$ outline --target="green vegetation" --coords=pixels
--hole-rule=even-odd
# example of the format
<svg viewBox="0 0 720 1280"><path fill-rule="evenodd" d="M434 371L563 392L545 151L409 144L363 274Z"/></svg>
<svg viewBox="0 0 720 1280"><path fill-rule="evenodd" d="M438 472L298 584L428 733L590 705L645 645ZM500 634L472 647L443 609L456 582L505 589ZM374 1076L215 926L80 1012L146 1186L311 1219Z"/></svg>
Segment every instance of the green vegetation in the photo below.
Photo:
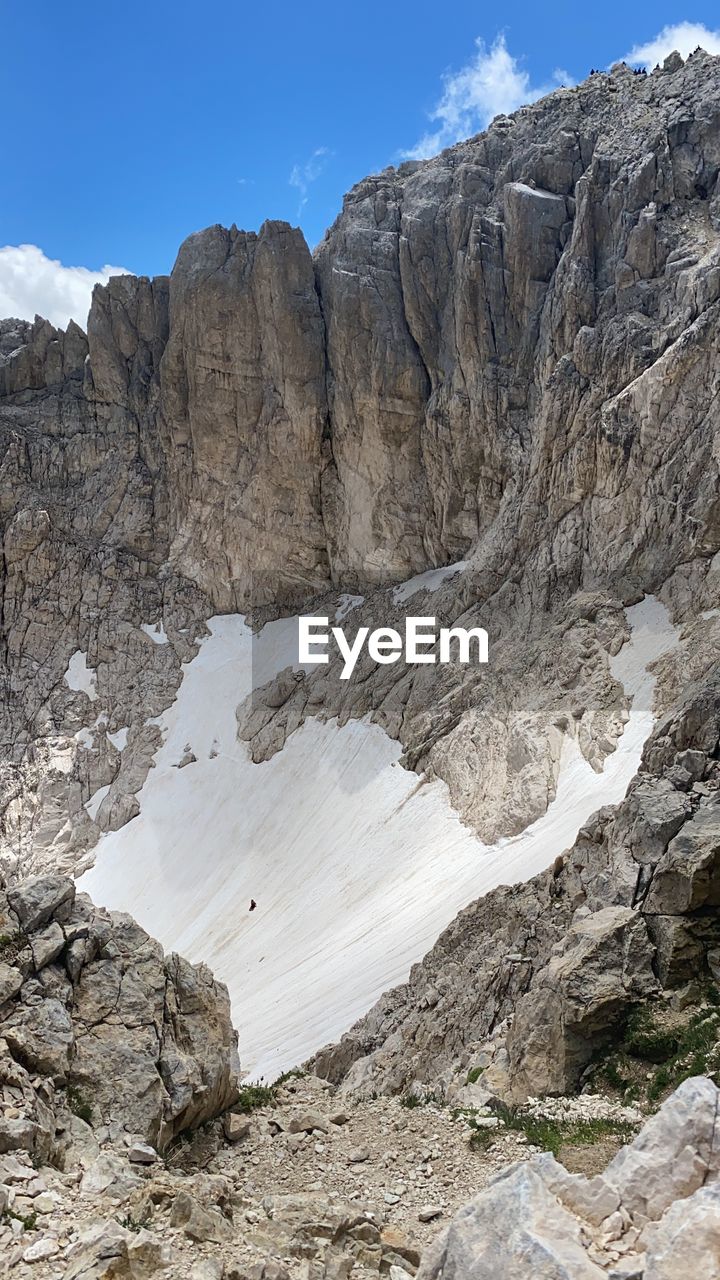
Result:
<svg viewBox="0 0 720 1280"><path fill-rule="evenodd" d="M684 1080L697 1075L715 1073L720 1065L720 1011L714 1009L695 1014L678 1036L672 1052L654 1074L648 1088L648 1101L655 1102L667 1091L676 1087Z"/></svg>
<svg viewBox="0 0 720 1280"><path fill-rule="evenodd" d="M141 1218L137 1219L133 1218L131 1213L117 1219L119 1225L132 1232L137 1233L144 1229L147 1229L151 1224L151 1217L149 1212L146 1212Z"/></svg>
<svg viewBox="0 0 720 1280"><path fill-rule="evenodd" d="M678 1012L660 1004L644 1006L631 1012L613 1042L601 1050L594 1068L594 1079L605 1084L628 1101L640 1099L654 1106L684 1080L695 1075L714 1075L720 1068L720 992L715 984L706 984L699 997L700 1008L694 1005L695 1011Z"/></svg>
<svg viewBox="0 0 720 1280"><path fill-rule="evenodd" d="M86 1123L91 1125L93 1122L93 1114L91 1105L77 1089L73 1086L69 1085L66 1090L66 1094L68 1106L71 1112Z"/></svg>
<svg viewBox="0 0 720 1280"><path fill-rule="evenodd" d="M34 1211L26 1215L19 1214L13 1210L8 1208L3 1215L4 1220L8 1222L15 1220L21 1223L25 1231L35 1231L37 1224L37 1213Z"/></svg>
<svg viewBox="0 0 720 1280"><path fill-rule="evenodd" d="M273 1103L276 1096L276 1087L272 1085L268 1086L258 1085L249 1085L239 1090L239 1097L233 1109L248 1113Z"/></svg>
<svg viewBox="0 0 720 1280"><path fill-rule="evenodd" d="M407 1109L413 1109L429 1105L444 1106L443 1102L436 1093L432 1091L422 1095L411 1092L406 1093L399 1098L400 1105Z"/></svg>
<svg viewBox="0 0 720 1280"><path fill-rule="evenodd" d="M472 1085L478 1082L484 1071L484 1067L477 1066L470 1069L467 1074L466 1081L466 1085Z"/></svg>
<svg viewBox="0 0 720 1280"><path fill-rule="evenodd" d="M277 1090L291 1079L301 1079L306 1077L308 1072L301 1068L293 1068L283 1073L275 1080L271 1086L272 1090Z"/></svg>
<svg viewBox="0 0 720 1280"><path fill-rule="evenodd" d="M620 1136L625 1142L635 1134L635 1128L631 1124L607 1119L581 1119L564 1122L519 1114L509 1120L508 1127L524 1132L528 1142L544 1151L551 1151L556 1157L562 1146L583 1146L592 1145L609 1136Z"/></svg>
<svg viewBox="0 0 720 1280"><path fill-rule="evenodd" d="M291 1079L302 1078L308 1073L298 1067L281 1074L271 1085L254 1084L248 1085L240 1089L238 1102L230 1109L247 1113L273 1104L281 1087Z"/></svg>
<svg viewBox="0 0 720 1280"><path fill-rule="evenodd" d="M522 1132L529 1143L543 1151L551 1151L556 1157L562 1146L581 1146L592 1145L608 1136L617 1136L626 1141L634 1135L636 1129L630 1123L605 1119L576 1119L564 1121L530 1114L519 1109L497 1104L493 1109L494 1113L502 1123L496 1127L486 1127L478 1122L476 1113L465 1111L455 1113L463 1116L473 1132L470 1146L483 1149L492 1144L503 1130Z"/></svg>
<svg viewBox="0 0 720 1280"><path fill-rule="evenodd" d="M664 1063L678 1051L679 1043L677 1031L667 1027L663 1028L653 1022L651 1010L646 1006L633 1012L628 1019L623 1040L623 1046L625 1053L636 1059L655 1064Z"/></svg>

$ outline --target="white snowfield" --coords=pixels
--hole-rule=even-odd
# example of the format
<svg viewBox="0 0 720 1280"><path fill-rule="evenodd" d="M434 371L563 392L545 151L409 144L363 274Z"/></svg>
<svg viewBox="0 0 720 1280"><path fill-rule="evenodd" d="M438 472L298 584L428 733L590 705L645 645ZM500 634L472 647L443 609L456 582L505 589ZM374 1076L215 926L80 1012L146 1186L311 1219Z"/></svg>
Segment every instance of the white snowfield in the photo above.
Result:
<svg viewBox="0 0 720 1280"><path fill-rule="evenodd" d="M93 703L97 700L97 678L95 669L87 666L87 653L77 649L71 656L64 677L64 681L71 690L84 692Z"/></svg>
<svg viewBox="0 0 720 1280"><path fill-rule="evenodd" d="M372 723L306 722L270 761L254 766L236 735L235 708L250 688L251 669L256 686L293 661L297 643L296 619L271 622L253 642L241 616L214 617L197 656L187 665L176 700L160 719L165 738L142 790L138 818L100 841L95 866L80 879L80 886L106 907L129 911L167 947L209 964L230 989L242 1063L251 1077L271 1079L337 1037L387 989L401 981L460 909L497 885L526 879L549 866L573 841L581 824L601 805L620 801L638 765L643 743L652 726L652 678L646 666L676 643L677 635L662 604L650 598L628 610L633 635L611 666L635 700L623 736L601 775L594 772L569 738L564 749L556 798L542 818L517 837L486 847L458 820L442 782L428 783L399 765L400 745ZM177 769L188 743L198 762Z"/></svg>

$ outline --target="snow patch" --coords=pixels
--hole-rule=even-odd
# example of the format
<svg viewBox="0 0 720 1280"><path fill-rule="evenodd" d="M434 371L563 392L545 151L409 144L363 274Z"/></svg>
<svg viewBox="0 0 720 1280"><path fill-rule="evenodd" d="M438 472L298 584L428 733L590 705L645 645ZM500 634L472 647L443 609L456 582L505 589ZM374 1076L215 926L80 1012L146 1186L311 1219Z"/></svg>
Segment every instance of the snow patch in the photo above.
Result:
<svg viewBox="0 0 720 1280"><path fill-rule="evenodd" d="M167 645L169 642L162 620L154 624L144 623L140 625L140 629L157 645Z"/></svg>
<svg viewBox="0 0 720 1280"><path fill-rule="evenodd" d="M95 820L100 807L103 801L109 792L110 788L110 784L97 789L90 799L85 803L84 807L92 820Z"/></svg>
<svg viewBox="0 0 720 1280"><path fill-rule="evenodd" d="M160 718L164 740L139 797L140 815L129 825L101 837L95 866L78 881L100 905L130 911L166 947L208 964L229 987L242 1064L255 1077L273 1078L346 1030L384 991L402 981L461 908L496 886L527 879L548 867L598 806L620 802L638 766L643 743L651 727L653 679L646 666L677 642L677 633L661 603L649 599L627 611L633 634L612 665L634 700L626 729L600 775L586 762L573 738L565 739L556 796L545 815L517 837L485 846L458 820L442 781L427 782L397 765L402 747L374 723L306 721L271 760L255 766L236 734L235 707L251 690L291 663L298 635L296 618L269 623L255 638L239 616L214 617L196 657L185 665L176 701ZM197 761L190 770L173 768L191 738Z"/></svg>
<svg viewBox="0 0 720 1280"><path fill-rule="evenodd" d="M126 748L128 736L129 727L123 727L112 733L107 733L107 738L116 749L121 752Z"/></svg>
<svg viewBox="0 0 720 1280"><path fill-rule="evenodd" d="M403 602L422 590L434 591L438 589L445 580L463 571L467 566L468 561L460 561L451 565L429 570L415 576L405 582L392 588L393 600L396 604Z"/></svg>
<svg viewBox="0 0 720 1280"><path fill-rule="evenodd" d="M64 678L65 683L71 690L85 693L92 702L97 701L97 678L95 669L88 667L86 652L77 649L70 658Z"/></svg>
<svg viewBox="0 0 720 1280"><path fill-rule="evenodd" d="M338 606L336 610L334 620L336 624L340 623L352 611L360 606L364 603L365 597L361 595L355 595L344 593L339 596Z"/></svg>

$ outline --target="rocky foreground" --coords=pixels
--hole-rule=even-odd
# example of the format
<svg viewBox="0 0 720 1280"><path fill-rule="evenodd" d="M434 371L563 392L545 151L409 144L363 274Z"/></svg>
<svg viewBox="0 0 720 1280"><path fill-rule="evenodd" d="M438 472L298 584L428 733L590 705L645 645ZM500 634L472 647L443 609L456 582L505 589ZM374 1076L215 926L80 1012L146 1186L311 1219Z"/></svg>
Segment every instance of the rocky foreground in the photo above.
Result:
<svg viewBox="0 0 720 1280"><path fill-rule="evenodd" d="M720 1140L716 1131L720 1092L707 1077L687 1078L635 1138L647 1110L592 1094L508 1107L471 1071L454 1107L416 1098L360 1098L316 1077L297 1072L272 1086L238 1086L236 1037L230 1025L226 991L203 969L164 953L128 916L98 910L65 878L51 875L7 891L0 902L3 932L0 971L0 1252L4 1274L70 1280L167 1275L168 1280L306 1280L447 1275L491 1280L614 1277L672 1280L691 1259L705 1278L720 1273Z"/></svg>
<svg viewBox="0 0 720 1280"><path fill-rule="evenodd" d="M507 1129L499 1116L459 1114L433 1106L408 1110L396 1100L340 1102L326 1082L303 1076L278 1087L270 1103L248 1114L235 1110L162 1155L118 1126L96 1128L75 1116L60 1169L19 1150L0 1156L0 1204L5 1206L0 1235L3 1274L62 1280L93 1280L110 1276L138 1280L158 1274L173 1280L312 1280L346 1278L472 1276L479 1280L601 1280L666 1280L689 1275L711 1280L720 1267L720 1162L716 1123L718 1091L706 1077L686 1081L629 1146L604 1161L640 1118L595 1097L535 1108L526 1116L531 1135L543 1114L561 1114L594 1135L595 1146L566 1146L560 1153L569 1166L579 1162L589 1175L573 1172L549 1153L540 1154L520 1129Z"/></svg>

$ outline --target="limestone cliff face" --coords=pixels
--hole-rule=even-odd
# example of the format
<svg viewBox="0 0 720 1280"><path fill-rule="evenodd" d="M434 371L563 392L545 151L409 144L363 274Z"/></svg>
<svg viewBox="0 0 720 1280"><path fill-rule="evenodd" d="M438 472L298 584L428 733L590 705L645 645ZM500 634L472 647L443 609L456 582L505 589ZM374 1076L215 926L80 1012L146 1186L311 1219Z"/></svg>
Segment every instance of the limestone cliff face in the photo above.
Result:
<svg viewBox="0 0 720 1280"><path fill-rule="evenodd" d="M172 501L170 558L182 573L206 590L218 608L227 609L309 595L327 583L329 573L320 497L323 437L327 427L323 320L310 255L301 233L281 223L266 223L258 235L215 227L190 238L182 247L170 281L170 336L161 362L159 393L162 429Z"/></svg>
<svg viewBox="0 0 720 1280"><path fill-rule="evenodd" d="M10 321L0 323L0 519L3 537L3 822L7 855L32 870L35 846L75 859L108 826L126 821L156 741L149 721L169 700L211 612L296 604L331 588L367 590L464 556L471 567L442 603L448 620L491 615L507 649L501 705L479 707L485 692L383 673L344 714L377 713L403 740L411 763L433 758L448 779L468 746L468 714L487 727L515 712L527 679L549 719L567 712L546 690L607 683L595 671L580 681L587 636L578 634L551 654L539 644L531 676L524 665L527 643L582 592L597 594L595 612L617 619L619 604L660 588L679 620L717 602L720 540L717 323L720 316L720 60L699 53L644 78L623 68L554 94L430 161L388 170L357 185L312 258L299 231L267 222L258 235L213 227L186 240L170 279L116 278L95 292L87 333ZM79 651L97 676L97 705L65 680L69 660ZM554 736L549 732L532 795L552 795ZM106 785L111 789L92 818L83 803ZM146 629L162 619L168 644L156 644ZM129 726L128 746L120 758L111 738ZM478 823L482 797L470 796L464 810ZM93 753L77 751L77 735L92 732ZM498 729L498 757L515 750ZM613 700L600 708L605 734ZM587 753L604 753L591 731Z"/></svg>
<svg viewBox="0 0 720 1280"><path fill-rule="evenodd" d="M118 278L97 289L89 325L89 361L82 377L85 339L75 325L62 337L48 326L23 327L3 367L3 390L28 422L41 416L31 394L75 390L72 419L93 413L112 453L122 421L131 426L138 452L132 467L136 490L144 480L148 506L133 518L101 488L91 505L106 522L90 532L141 551L144 543L200 586L220 609L308 594L330 581L360 585L397 580L480 547L484 573L504 571L518 553L555 538L551 574L593 586L610 572L656 578L686 556L709 553L718 542L710 413L716 386L713 338L719 292L717 60L698 52L684 67L639 78L625 69L555 93L428 162L406 164L359 183L312 259L299 231L267 222L258 235L213 226L183 244L170 281ZM677 445L686 441L692 406L691 456L677 457ZM669 509L676 485L684 488L680 508ZM649 512L636 522L639 499Z"/></svg>

